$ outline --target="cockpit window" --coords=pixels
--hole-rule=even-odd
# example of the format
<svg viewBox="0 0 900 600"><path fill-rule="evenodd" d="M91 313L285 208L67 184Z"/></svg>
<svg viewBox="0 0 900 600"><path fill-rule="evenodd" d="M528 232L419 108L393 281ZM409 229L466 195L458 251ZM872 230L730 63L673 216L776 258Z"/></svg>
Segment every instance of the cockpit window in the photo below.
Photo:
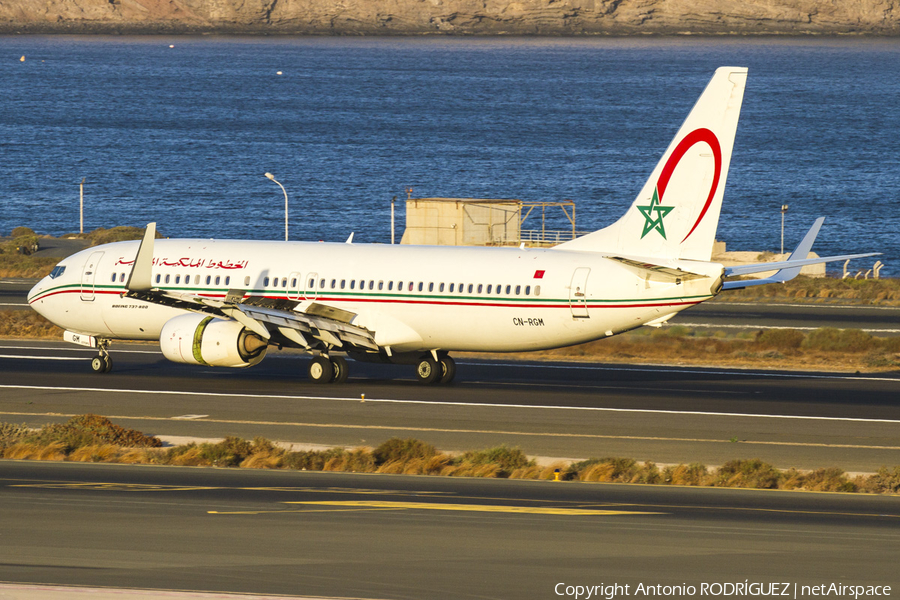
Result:
<svg viewBox="0 0 900 600"><path fill-rule="evenodd" d="M51 279L55 279L63 274L66 268L67 267L60 265L55 266L49 275Z"/></svg>

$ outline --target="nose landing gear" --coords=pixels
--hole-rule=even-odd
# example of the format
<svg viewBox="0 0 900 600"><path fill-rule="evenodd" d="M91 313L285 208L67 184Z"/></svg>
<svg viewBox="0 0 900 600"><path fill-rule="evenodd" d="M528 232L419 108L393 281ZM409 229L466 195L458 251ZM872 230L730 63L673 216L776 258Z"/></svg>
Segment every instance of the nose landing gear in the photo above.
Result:
<svg viewBox="0 0 900 600"><path fill-rule="evenodd" d="M113 363L108 351L110 341L105 339L98 339L98 346L99 354L91 360L91 368L96 373L108 373L112 368Z"/></svg>

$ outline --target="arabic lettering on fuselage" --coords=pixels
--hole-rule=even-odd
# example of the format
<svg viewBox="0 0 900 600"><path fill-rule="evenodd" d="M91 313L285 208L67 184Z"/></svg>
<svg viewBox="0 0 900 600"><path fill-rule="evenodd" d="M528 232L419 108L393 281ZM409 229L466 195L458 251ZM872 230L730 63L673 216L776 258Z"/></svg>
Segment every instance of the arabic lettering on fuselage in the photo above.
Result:
<svg viewBox="0 0 900 600"><path fill-rule="evenodd" d="M152 264L157 267L196 268L207 269L219 269L230 270L247 268L248 260L239 261L212 259L195 258L187 257L178 258L158 257L153 259ZM129 260L124 257L120 257L115 264L118 265L133 265L134 259Z"/></svg>

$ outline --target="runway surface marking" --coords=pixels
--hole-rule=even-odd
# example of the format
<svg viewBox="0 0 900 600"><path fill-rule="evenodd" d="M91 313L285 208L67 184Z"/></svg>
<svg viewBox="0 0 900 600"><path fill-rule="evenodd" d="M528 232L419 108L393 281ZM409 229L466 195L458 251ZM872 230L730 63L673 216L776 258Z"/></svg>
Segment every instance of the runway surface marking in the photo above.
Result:
<svg viewBox="0 0 900 600"><path fill-rule="evenodd" d="M431 406L452 406L472 409L477 408L521 409L599 412L701 416L825 421L900 424L900 420L850 417L839 417L716 412L706 411L689 411L600 407L558 406L519 404L479 403L379 398L365 398L365 403L401 404ZM307 396L197 392L170 390L113 389L101 388L82 388L62 386L33 386L0 384L0 389L29 390L126 394L164 395L247 399L304 400L363 403L359 398L316 396ZM197 422L207 422L242 424L343 427L363 427L340 424L320 424L241 420L194 419ZM40 413L0 412L0 414L19 416L77 416L58 413ZM110 418L170 421L174 417L108 416ZM425 431L444 431L451 432L468 430L413 428ZM390 426L376 426L381 429L395 429Z"/></svg>
<svg viewBox="0 0 900 600"><path fill-rule="evenodd" d="M68 361L82 361L86 359L79 357L42 356L33 356L11 355L0 355L0 358L29 360L45 360Z"/></svg>
<svg viewBox="0 0 900 600"><path fill-rule="evenodd" d="M297 501L284 504L314 507L329 507L337 509L349 509L354 510L365 509L388 510L435 510L442 511L545 515L572 516L648 515L664 514L666 513L597 509L527 506L461 504L385 501ZM296 511L285 511L208 511L208 514L233 515L275 514L290 512L309 512L304 510Z"/></svg>
<svg viewBox="0 0 900 600"><path fill-rule="evenodd" d="M459 364L479 366L525 368L587 370L621 372L640 372L742 376L767 378L810 379L863 381L872 381L900 383L900 379L894 377L864 376L853 374L825 374L814 372L781 372L739 369L722 369L698 367L673 367L650 363L633 366L627 365L619 365L615 366L607 365L538 363L510 363L466 361Z"/></svg>
<svg viewBox="0 0 900 600"><path fill-rule="evenodd" d="M900 378L881 376L865 376L854 374L842 374L810 372L782 372L746 369L719 369L712 367L672 367L667 365L654 363L607 365L541 362L510 363L506 362L486 362L477 359L470 360L463 358L458 361L460 365L558 370L575 370L609 372L640 372L742 376L767 378L811 379L891 382L900 383ZM96 349L76 347L5 346L0 344L0 349L17 350L49 350L69 352L85 352L96 353ZM162 356L160 350L137 350L117 349L114 353L133 354L144 354ZM306 355L275 355L268 357L269 360L303 360L310 357ZM26 358L20 355L10 355L11 358Z"/></svg>
<svg viewBox="0 0 900 600"><path fill-rule="evenodd" d="M572 506L513 506L502 504L476 504L367 500L286 501L281 504L323 508L299 508L295 510L283 510L206 511L208 514L227 515L251 515L372 510L409 510L413 509L528 514L581 515L649 515L670 514L674 511L687 510L753 512L805 515L900 519L900 514L883 512L861 512L780 508L765 508L745 506L630 503L586 503L578 501L561 501ZM206 486L185 486L154 484L126 484L122 483L40 481L27 483L12 484L7 487L125 492L238 491L252 491L327 494L343 494L430 497L449 497L487 502L503 502L507 499L481 496L459 496L450 492L353 488ZM819 494L831 497L842 495L861 497L858 493L825 492L782 490L765 490L738 488L717 488L745 492L784 494ZM543 500L523 498L516 501L539 503ZM586 482L567 482L558 485L578 485ZM20 479L0 479L0 481L23 481ZM643 487L651 484L634 484Z"/></svg>
<svg viewBox="0 0 900 600"><path fill-rule="evenodd" d="M300 427L323 429L342 429L346 430L445 433L454 433L556 438L579 439L614 440L692 443L705 443L752 446L757 445L820 448L831 448L900 451L900 446L838 444L803 442L742 440L648 436L633 436L594 434L515 431L508 430L436 428L385 425L368 425L286 422L256 421L220 419L199 419L194 422L206 422L219 424ZM155 421L164 422L179 419L166 417L143 417L111 415L106 418L117 420ZM0 412L0 415L57 417L72 418L76 414L44 413ZM896 421L880 421L892 423Z"/></svg>

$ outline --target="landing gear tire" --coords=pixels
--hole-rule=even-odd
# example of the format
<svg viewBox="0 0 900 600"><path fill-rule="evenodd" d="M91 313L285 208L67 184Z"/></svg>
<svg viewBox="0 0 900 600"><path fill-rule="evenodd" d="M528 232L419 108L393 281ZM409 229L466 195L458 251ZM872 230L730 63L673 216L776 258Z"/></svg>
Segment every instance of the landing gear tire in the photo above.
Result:
<svg viewBox="0 0 900 600"><path fill-rule="evenodd" d="M332 357L331 362L333 369L332 383L344 383L347 381L349 374L348 365L346 359L339 357Z"/></svg>
<svg viewBox="0 0 900 600"><path fill-rule="evenodd" d="M327 383L331 382L334 376L334 366L332 362L329 358L322 356L317 356L310 362L308 370L309 379L315 383Z"/></svg>
<svg viewBox="0 0 900 600"><path fill-rule="evenodd" d="M110 371L112 367L112 362L110 357L106 356L98 355L92 359L91 364L92 370L96 373L105 373Z"/></svg>
<svg viewBox="0 0 900 600"><path fill-rule="evenodd" d="M423 384L428 385L435 383L440 379L443 373L442 367L430 356L421 358L416 367L416 375L419 382Z"/></svg>
<svg viewBox="0 0 900 600"><path fill-rule="evenodd" d="M438 382L440 385L448 384L453 380L456 374L456 362L449 356L445 356L440 358L441 375Z"/></svg>

